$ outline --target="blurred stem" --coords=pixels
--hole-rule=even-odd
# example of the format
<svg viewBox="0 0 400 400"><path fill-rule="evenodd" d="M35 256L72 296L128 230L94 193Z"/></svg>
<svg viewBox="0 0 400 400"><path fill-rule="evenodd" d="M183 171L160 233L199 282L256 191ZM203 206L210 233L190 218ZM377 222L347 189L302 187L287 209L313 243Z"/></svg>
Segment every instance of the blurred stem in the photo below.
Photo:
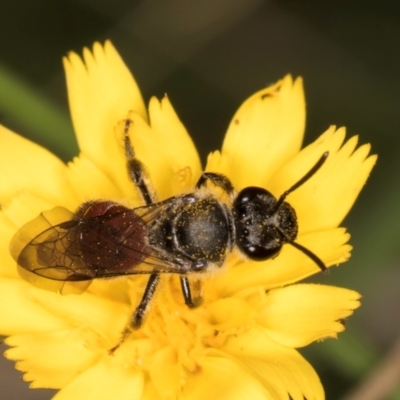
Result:
<svg viewBox="0 0 400 400"><path fill-rule="evenodd" d="M400 377L400 339L398 339L385 357L365 379L342 400L365 400L388 399L400 399L400 389L399 385Z"/></svg>
<svg viewBox="0 0 400 400"><path fill-rule="evenodd" d="M42 96L35 90L13 74L0 64L0 113L10 117L21 125L26 126L28 132L32 134L32 138L50 149L65 159L70 159L79 152L74 137L72 126L68 116L63 113L53 104Z"/></svg>

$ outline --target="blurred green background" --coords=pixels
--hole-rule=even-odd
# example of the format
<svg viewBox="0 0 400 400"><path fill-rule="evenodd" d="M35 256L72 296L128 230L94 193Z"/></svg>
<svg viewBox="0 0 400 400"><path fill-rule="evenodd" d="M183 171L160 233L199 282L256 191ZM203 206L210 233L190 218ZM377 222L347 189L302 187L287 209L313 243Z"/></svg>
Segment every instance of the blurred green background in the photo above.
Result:
<svg viewBox="0 0 400 400"><path fill-rule="evenodd" d="M79 51L97 40L111 39L136 77L146 101L153 95L160 97L167 93L179 115L199 147L203 161L209 151L220 147L226 128L235 110L246 97L289 73L304 76L307 104L306 144L311 142L331 124L347 126L350 135L361 134L360 143L371 142L379 158L377 166L345 224L352 235L353 257L346 265L331 270L330 275L314 277L314 281L356 289L363 294L362 306L347 322L347 328L337 341L331 340L315 344L302 351L318 372L326 389L328 399L364 400L400 399L396 381L400 382L399 334L400 330L400 73L400 2L392 0L371 1L261 0L113 0L1 0L0 5L0 123L46 146L67 161L78 152L69 117L61 58L70 50ZM42 390L29 390L10 362L0 359L0 396L2 400L50 399L54 392ZM360 393L360 386L371 381L371 373L388 360L390 368L377 379L385 388L379 396L370 389Z"/></svg>

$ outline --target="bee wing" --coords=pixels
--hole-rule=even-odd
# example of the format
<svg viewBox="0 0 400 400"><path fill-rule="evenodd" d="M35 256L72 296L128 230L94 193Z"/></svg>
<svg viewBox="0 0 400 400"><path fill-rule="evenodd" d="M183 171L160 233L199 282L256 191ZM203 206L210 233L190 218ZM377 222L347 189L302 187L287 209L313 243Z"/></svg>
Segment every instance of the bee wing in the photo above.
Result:
<svg viewBox="0 0 400 400"><path fill-rule="evenodd" d="M91 280L81 281L63 281L46 278L34 272L29 271L22 267L18 263L17 270L21 278L30 283L36 287L65 295L70 294L83 294L90 285L92 281Z"/></svg>
<svg viewBox="0 0 400 400"><path fill-rule="evenodd" d="M93 279L121 276L134 274L161 273L180 273L179 268L147 244L147 233L148 225L155 221L172 204L172 200L131 210L117 203L105 202L94 202L87 205L88 217L83 213L74 214L61 206L44 212L21 228L11 240L10 251L18 266L18 271L23 279L41 288L66 294L73 293L82 293L90 284Z"/></svg>
<svg viewBox="0 0 400 400"><path fill-rule="evenodd" d="M73 293L78 294L83 292L90 284L92 278L88 276L84 279L79 280L71 279L74 275L68 265L71 265L71 260L66 265L54 264L49 265L49 254L52 254L54 259L59 260L66 257L63 253L63 240L68 230L67 224L72 222L73 213L63 207L57 207L51 210L42 212L38 217L24 225L13 237L10 244L10 253L17 263L20 276L25 280L40 288L65 294ZM79 259L75 261L79 264Z"/></svg>
<svg viewBox="0 0 400 400"><path fill-rule="evenodd" d="M74 214L65 208L63 207L57 207L49 211L44 211L36 218L30 221L21 228L19 230L12 239L9 248L10 252L13 258L17 261L22 250L36 237L48 229L59 224L72 219Z"/></svg>
<svg viewBox="0 0 400 400"><path fill-rule="evenodd" d="M180 268L167 258L165 252L158 251L154 246L149 245L147 238L149 227L162 217L174 203L177 197L173 197L161 202L132 209L127 209L108 215L106 223L104 216L99 216L108 227L118 227L111 236L107 230L106 233L93 232L97 240L86 241L85 243L87 254L97 255L99 251L99 242L103 242L101 247L108 249L107 254L103 252L101 261L93 263L98 271L96 277L109 277L136 274L163 273L183 273ZM117 210L124 208L120 205L116 205Z"/></svg>

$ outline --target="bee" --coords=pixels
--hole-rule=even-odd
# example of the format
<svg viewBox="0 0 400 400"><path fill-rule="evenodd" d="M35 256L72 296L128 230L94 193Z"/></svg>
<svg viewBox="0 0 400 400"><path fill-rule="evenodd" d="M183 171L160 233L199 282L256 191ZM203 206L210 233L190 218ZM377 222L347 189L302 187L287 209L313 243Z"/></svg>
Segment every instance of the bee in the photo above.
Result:
<svg viewBox="0 0 400 400"><path fill-rule="evenodd" d="M262 187L246 187L237 193L227 177L219 173L203 172L193 191L157 202L149 183L143 164L137 159L128 134L131 122L128 118L124 127L124 148L129 176L146 205L132 209L113 201L97 200L84 202L74 214L61 206L42 213L22 227L15 235L10 244L10 252L17 263L20 275L26 280L42 288L68 293L67 286L75 293L83 292L94 279L118 277L139 274L148 274L149 278L142 297L131 318L128 329L140 329L162 274L179 274L184 303L191 308L198 306L202 300L201 295L194 296L188 276L192 274L200 275L219 269L229 254L236 248L246 259L261 261L276 257L285 244L289 244L305 254L323 271L328 269L318 256L295 241L298 231L296 212L285 200L288 195L309 180L321 167L329 155L324 153L314 166L296 183L282 194L278 199ZM211 190L204 190L208 186L218 187L230 201L222 201Z"/></svg>

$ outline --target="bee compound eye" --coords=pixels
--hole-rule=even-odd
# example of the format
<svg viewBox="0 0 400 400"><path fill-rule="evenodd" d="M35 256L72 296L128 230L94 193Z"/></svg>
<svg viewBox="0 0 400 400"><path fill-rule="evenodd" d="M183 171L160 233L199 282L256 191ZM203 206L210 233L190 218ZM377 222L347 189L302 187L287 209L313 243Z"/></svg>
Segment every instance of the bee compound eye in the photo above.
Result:
<svg viewBox="0 0 400 400"><path fill-rule="evenodd" d="M240 191L240 192L237 198L236 202L241 204L245 204L252 201L258 197L261 196L261 197L270 195L270 193L264 189L259 187L247 187Z"/></svg>
<svg viewBox="0 0 400 400"><path fill-rule="evenodd" d="M261 246L253 245L249 244L243 248L244 253L252 260L257 261L263 261L272 258L276 257L279 253L281 249L282 246L280 245L276 247L272 248L266 248Z"/></svg>

